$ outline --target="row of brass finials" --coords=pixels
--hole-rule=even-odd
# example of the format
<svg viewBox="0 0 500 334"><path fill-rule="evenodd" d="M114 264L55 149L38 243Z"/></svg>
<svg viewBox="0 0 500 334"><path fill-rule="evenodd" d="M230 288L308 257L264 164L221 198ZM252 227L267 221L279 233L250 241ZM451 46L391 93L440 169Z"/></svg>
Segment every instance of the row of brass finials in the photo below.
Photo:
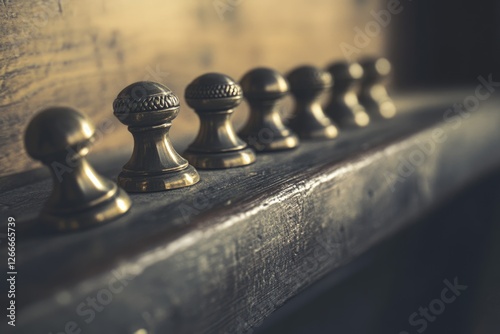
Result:
<svg viewBox="0 0 500 334"><path fill-rule="evenodd" d="M28 155L50 167L54 181L53 190L39 217L46 226L59 230L75 230L105 223L125 214L131 208L131 201L126 192L153 192L195 185L200 179L197 169L218 169L248 165L255 161L255 149L262 152L292 149L299 145L299 139L329 139L337 137L339 128L367 126L371 120L394 117L395 109L381 81L390 73L391 64L383 57L356 63L338 62L328 67L327 72L312 66L299 66L284 77L272 69L258 68L250 71L237 83L226 75L215 73L204 74L187 86L185 93L186 103L196 111L200 119L200 129L196 138L181 157L174 149L169 138L171 123L179 113L179 98L163 84L151 82L137 82L120 91L113 104L114 114L127 127L134 137L134 149L131 157L118 177L118 185L98 174L85 158L94 139L94 127L84 115L70 108L56 107L43 110L32 119L26 131L25 144ZM237 135L230 120L233 111L245 96L250 106L250 118ZM284 125L276 104L290 91L295 99L295 110L289 123ZM335 77L335 88L324 111L320 104L321 94L332 87ZM255 140L266 130L268 140L262 141ZM71 173L55 173L58 168L70 168Z"/></svg>

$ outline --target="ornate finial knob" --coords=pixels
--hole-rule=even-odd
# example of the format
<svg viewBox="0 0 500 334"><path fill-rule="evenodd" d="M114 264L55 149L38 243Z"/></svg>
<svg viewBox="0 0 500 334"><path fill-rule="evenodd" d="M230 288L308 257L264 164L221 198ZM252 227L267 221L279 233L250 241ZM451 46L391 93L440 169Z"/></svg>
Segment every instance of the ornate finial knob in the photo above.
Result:
<svg viewBox="0 0 500 334"><path fill-rule="evenodd" d="M58 230L75 230L105 223L121 216L129 210L131 202L127 194L114 183L98 174L87 161L85 157L94 139L94 127L84 115L70 108L56 107L43 110L32 119L27 128L25 136L25 147L30 156L40 161L50 168L54 182L52 192L40 215L40 219L45 225Z"/></svg>
<svg viewBox="0 0 500 334"><path fill-rule="evenodd" d="M118 178L119 185L129 192L148 192L168 190L189 186L197 183L200 179L196 170L176 152L169 138L169 131L173 121L178 115L180 106L178 97L167 87L153 82L137 82L126 87L119 93L113 104L114 114L123 124L127 125L134 138L134 148L131 158L124 166Z"/></svg>
<svg viewBox="0 0 500 334"><path fill-rule="evenodd" d="M359 102L357 97L358 85L363 75L363 69L358 63L339 62L329 65L327 70L335 80L335 85L332 90L329 101L325 108L326 114L336 123L341 127L345 128L354 127L363 127L369 124L370 119L364 108Z"/></svg>
<svg viewBox="0 0 500 334"><path fill-rule="evenodd" d="M386 119L394 117L396 113L396 109L383 84L385 80L389 75L391 71L391 64L386 58L371 58L363 60L360 64L363 66L364 74L361 85L361 89L359 95L359 99L370 115L374 119Z"/></svg>
<svg viewBox="0 0 500 334"><path fill-rule="evenodd" d="M322 94L332 87L333 80L329 73L313 66L301 66L290 72L287 77L290 84L291 91L296 101L294 116L291 120L289 125L301 138L308 139L328 139L337 137L338 131L336 127L325 114L320 104L320 98Z"/></svg>
<svg viewBox="0 0 500 334"><path fill-rule="evenodd" d="M264 68L257 68L250 71L244 75L240 82L243 90L243 94L247 100L251 109L249 119L244 127L240 130L239 135L253 148L257 151L272 151L296 148L299 143L298 137L288 128L284 125L278 109L280 100L288 94L289 90L287 81L282 75L272 69Z"/></svg>
<svg viewBox="0 0 500 334"><path fill-rule="evenodd" d="M230 119L234 108L240 104L242 99L242 88L228 76L216 73L208 73L197 78L186 88L185 97L189 106L193 108L200 118L200 129L196 138L184 154L190 163L199 168L210 169L236 167L250 164L255 161L255 153L247 144L236 135Z"/></svg>

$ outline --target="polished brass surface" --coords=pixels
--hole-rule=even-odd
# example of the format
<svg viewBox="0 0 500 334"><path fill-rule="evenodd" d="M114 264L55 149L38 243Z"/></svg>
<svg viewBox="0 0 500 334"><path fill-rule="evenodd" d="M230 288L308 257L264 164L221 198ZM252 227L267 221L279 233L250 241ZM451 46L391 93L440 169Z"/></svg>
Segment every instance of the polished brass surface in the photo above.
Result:
<svg viewBox="0 0 500 334"><path fill-rule="evenodd" d="M118 178L118 184L129 192L153 192L180 188L196 184L200 179L196 169L177 153L170 140L169 133L173 120L177 117L180 107L179 99L169 88L158 83L145 81L132 84L123 89L118 95L113 104L114 114L123 124L127 125L134 138L134 148L131 158L124 166Z"/></svg>
<svg viewBox="0 0 500 334"><path fill-rule="evenodd" d="M84 115L70 108L56 107L44 110L37 114L28 125L25 136L25 146L28 153L32 158L39 160L49 168L53 177L53 189L51 194L40 214L39 220L48 227L58 230L76 230L106 223L121 216L127 212L131 206L131 202L127 194L113 182L99 175L92 167L85 158L94 139L94 127Z"/></svg>
<svg viewBox="0 0 500 334"><path fill-rule="evenodd" d="M298 137L287 127L283 123L279 108L279 101L289 93L289 89L287 81L281 74L274 70L266 68L257 68L250 71L244 75L240 82L244 95L250 107L250 115L248 121L238 134L242 138L257 152L264 152L291 149L297 147L299 143Z"/></svg>
<svg viewBox="0 0 500 334"><path fill-rule="evenodd" d="M243 97L241 87L232 79L225 75L217 73L208 73L197 78L186 87L185 97L188 105L194 109L200 119L200 128L197 136L194 141L183 154L194 167L205 169L212 169L236 167L250 164L255 161L255 153L236 133L231 122L232 111L241 103Z"/></svg>
<svg viewBox="0 0 500 334"><path fill-rule="evenodd" d="M386 58L372 58L370 59L366 59L360 62L364 70L364 74L359 95L359 99L361 103L366 109L372 119L386 119L394 117L396 113L396 109L394 104L389 96L385 87L384 82L391 72L391 64Z"/></svg>
<svg viewBox="0 0 500 334"><path fill-rule="evenodd" d="M363 68L358 63L339 62L329 65L327 70L332 76L335 82L331 91L330 97L325 109L326 114L341 128L364 127L369 124L370 119L364 107L359 103L357 95L359 88L359 83L363 76Z"/></svg>
<svg viewBox="0 0 500 334"><path fill-rule="evenodd" d="M296 132L301 139L330 139L338 136L338 129L325 114L320 103L321 96L332 87L333 79L329 73L313 66L306 65L297 68L291 71L287 76L290 86L291 93L293 94L296 104L294 112L289 124L290 128Z"/></svg>

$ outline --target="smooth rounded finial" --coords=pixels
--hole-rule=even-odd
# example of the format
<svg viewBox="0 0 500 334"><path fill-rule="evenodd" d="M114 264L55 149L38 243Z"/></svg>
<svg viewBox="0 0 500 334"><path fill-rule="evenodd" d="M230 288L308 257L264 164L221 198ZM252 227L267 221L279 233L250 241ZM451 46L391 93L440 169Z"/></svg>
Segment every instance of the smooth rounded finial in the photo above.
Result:
<svg viewBox="0 0 500 334"><path fill-rule="evenodd" d="M200 76L187 86L185 93L185 98L189 106L193 108L200 118L200 127L197 137L183 154L194 167L205 169L229 168L248 165L255 161L255 154L253 150L235 133L231 120L233 109L241 103L243 96L241 88L234 80L224 74L214 73L210 73Z"/></svg>
<svg viewBox="0 0 500 334"><path fill-rule="evenodd" d="M339 85L352 84L359 80L363 77L363 69L361 65L357 63L352 63L344 61L339 61L341 62L336 62L329 65L326 70L334 78L335 82L335 87L338 87Z"/></svg>
<svg viewBox="0 0 500 334"><path fill-rule="evenodd" d="M285 78L275 70L267 68L256 68L246 73L240 81L244 95L250 107L250 116L244 127L240 130L239 135L253 148L259 152L275 151L296 148L299 143L299 139L289 128L284 125L280 114L279 105L279 101L287 95L289 91L289 87Z"/></svg>
<svg viewBox="0 0 500 334"><path fill-rule="evenodd" d="M90 121L84 115L73 109L65 107L56 107L43 110L32 119L27 128L25 136L25 147L29 155L49 167L53 177L53 190L43 208L39 218L44 225L52 229L61 230L76 230L99 225L120 217L128 211L131 205L128 195L113 182L99 175L92 167L85 158L94 139L94 128Z"/></svg>
<svg viewBox="0 0 500 334"><path fill-rule="evenodd" d="M287 78L290 84L290 90L294 96L303 97L309 97L314 98L330 88L333 84L333 79L329 73L314 66L309 66L301 66L291 71L287 76Z"/></svg>
<svg viewBox="0 0 500 334"><path fill-rule="evenodd" d="M300 138L307 139L330 139L338 137L338 130L336 127L325 114L320 103L320 98L324 92L328 91L333 86L333 79L329 73L313 66L301 66L291 71L287 76L290 85L290 89L295 99L296 104L294 114L289 124L290 128L296 132Z"/></svg>
<svg viewBox="0 0 500 334"><path fill-rule="evenodd" d="M364 81L370 81L372 80L377 81L382 80L389 76L391 72L392 67L390 62L385 58L366 58L362 60L361 59L360 63L363 68L364 72Z"/></svg>
<svg viewBox="0 0 500 334"><path fill-rule="evenodd" d="M249 101L274 100L279 99L285 96L289 93L289 86L287 80L278 72L269 68L256 68L251 70L244 75L240 81L240 84L242 88L244 97Z"/></svg>
<svg viewBox="0 0 500 334"><path fill-rule="evenodd" d="M54 107L42 111L35 116L30 122L26 130L25 143L26 150L31 157L42 162L47 161L52 161L55 157L68 155L68 149L75 151L85 149L84 156L87 152L87 149L92 143L95 130L94 127L87 117L75 110L67 107Z"/></svg>
<svg viewBox="0 0 500 334"><path fill-rule="evenodd" d="M360 81L364 73L362 66L357 63L352 63L344 61L340 61L332 64L327 67L327 71L335 78L335 85L331 88L330 98L325 107L326 114L337 124L343 129L347 128L364 127L369 124L370 118L365 109L359 102L357 96Z"/></svg>
<svg viewBox="0 0 500 334"><path fill-rule="evenodd" d="M172 122L178 115L180 108L179 99L169 88L161 84L153 82L136 82L123 89L118 95L113 104L114 114L123 124L127 125L134 138L134 148L131 158L124 166L118 178L118 184L129 192L149 192L169 190L195 185L200 179L196 170L176 152L169 138L169 133Z"/></svg>

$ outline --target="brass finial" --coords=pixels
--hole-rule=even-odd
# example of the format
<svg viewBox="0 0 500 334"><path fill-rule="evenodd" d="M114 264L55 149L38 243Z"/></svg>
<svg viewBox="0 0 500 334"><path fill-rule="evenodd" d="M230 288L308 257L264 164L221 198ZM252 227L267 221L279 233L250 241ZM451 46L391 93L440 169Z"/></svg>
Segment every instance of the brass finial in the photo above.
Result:
<svg viewBox="0 0 500 334"><path fill-rule="evenodd" d="M179 113L180 106L178 97L167 87L155 82L137 82L126 87L119 93L113 104L114 114L123 124L127 125L134 138L134 148L131 158L124 166L118 178L118 184L129 192L150 192L174 189L194 185L199 181L199 174L188 162L177 153L170 140L169 133L172 123Z"/></svg>
<svg viewBox="0 0 500 334"><path fill-rule="evenodd" d="M200 118L200 129L196 138L184 154L190 163L199 168L208 169L227 168L247 165L255 162L255 153L243 140L238 137L234 130L231 120L233 111L242 101L242 88L228 76L216 73L208 73L197 78L186 88L185 97L189 106L193 108Z"/></svg>
<svg viewBox="0 0 500 334"><path fill-rule="evenodd" d="M53 177L53 190L40 215L40 219L45 225L58 230L75 230L105 223L121 216L129 210L131 202L127 194L114 183L98 174L92 167L85 158L94 139L94 127L84 115L70 108L60 107L56 107L42 110L31 120L26 131L25 140L25 146L29 155L49 167Z"/></svg>
<svg viewBox="0 0 500 334"><path fill-rule="evenodd" d="M327 71L331 74L335 81L329 100L325 108L326 114L337 124L342 128L363 127L368 126L370 119L365 109L359 102L357 97L357 93L359 89L359 83L363 75L363 68L358 63L338 62L328 66Z"/></svg>
<svg viewBox="0 0 500 334"><path fill-rule="evenodd" d="M295 99L296 103L294 115L289 124L292 129L303 139L330 139L338 136L338 129L325 114L320 103L320 96L332 87L333 81L329 73L313 66L301 66L290 72L287 76L290 86L291 92Z"/></svg>
<svg viewBox="0 0 500 334"><path fill-rule="evenodd" d="M289 149L297 147L299 143L298 137L287 127L283 123L279 110L279 101L287 95L289 91L288 84L286 80L281 74L274 70L266 68L257 68L250 71L244 75L240 82L244 95L250 107L250 116L246 124L239 132L240 137L244 139L249 145L257 151L273 151Z"/></svg>
<svg viewBox="0 0 500 334"><path fill-rule="evenodd" d="M359 99L370 115L372 119L386 119L394 117L396 113L395 105L389 96L385 87L384 82L391 72L391 64L386 58L373 58L361 61L360 63L364 70L364 74L359 95Z"/></svg>

